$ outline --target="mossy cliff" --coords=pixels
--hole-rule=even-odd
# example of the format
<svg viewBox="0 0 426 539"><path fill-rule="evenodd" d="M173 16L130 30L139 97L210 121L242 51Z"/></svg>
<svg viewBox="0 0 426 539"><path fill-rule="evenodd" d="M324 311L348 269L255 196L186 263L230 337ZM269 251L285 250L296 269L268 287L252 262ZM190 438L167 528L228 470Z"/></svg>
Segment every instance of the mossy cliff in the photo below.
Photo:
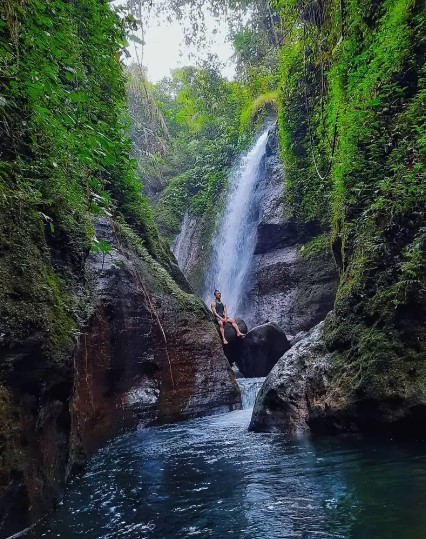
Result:
<svg viewBox="0 0 426 539"><path fill-rule="evenodd" d="M194 296L158 234L131 158L125 115L125 83L119 55L124 43L124 26L106 0L41 1L1 0L0 5L0 226L0 536L6 536L34 521L56 502L70 469L110 436L140 421L167 421L205 413L217 408L237 405L239 394L215 331L201 302Z"/></svg>
<svg viewBox="0 0 426 539"><path fill-rule="evenodd" d="M352 412L355 423L361 420L357 413L364 403L372 402L370 424L381 423L380 402L392 402L400 409L426 405L422 398L426 385L426 291L425 287L426 119L426 3L418 0L388 0L308 1L278 0L276 4L285 28L281 60L281 81L279 111L279 130L282 156L287 174L287 207L291 218L300 223L317 220L330 230L330 242L340 274L340 281L333 315L325 326L325 339L331 352L332 386L328 399L329 412Z"/></svg>

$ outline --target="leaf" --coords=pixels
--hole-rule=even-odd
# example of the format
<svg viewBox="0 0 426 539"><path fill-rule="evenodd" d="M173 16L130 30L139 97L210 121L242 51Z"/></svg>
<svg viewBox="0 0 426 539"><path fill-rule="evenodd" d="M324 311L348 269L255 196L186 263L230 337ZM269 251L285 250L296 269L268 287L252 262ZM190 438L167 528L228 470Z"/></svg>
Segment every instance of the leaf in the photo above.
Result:
<svg viewBox="0 0 426 539"><path fill-rule="evenodd" d="M112 251L112 247L111 246L107 241L103 240L99 240L95 237L93 241L94 241L91 248L91 252L96 254L100 254L100 253L105 255L110 253Z"/></svg>
<svg viewBox="0 0 426 539"><path fill-rule="evenodd" d="M35 110L40 117L45 118L51 115L50 110L44 107L37 106L36 105Z"/></svg>

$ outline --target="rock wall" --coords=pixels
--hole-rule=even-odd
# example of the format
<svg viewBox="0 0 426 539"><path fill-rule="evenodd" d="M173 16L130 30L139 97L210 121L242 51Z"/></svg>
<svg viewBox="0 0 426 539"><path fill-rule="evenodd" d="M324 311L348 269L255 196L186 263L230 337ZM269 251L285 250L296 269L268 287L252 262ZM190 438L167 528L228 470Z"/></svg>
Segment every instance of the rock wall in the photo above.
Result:
<svg viewBox="0 0 426 539"><path fill-rule="evenodd" d="M205 224L203 217L191 215L188 210L185 213L180 232L173 242L172 251L181 270L193 288L200 294L203 284L203 278L205 270L208 246L203 244L206 241Z"/></svg>
<svg viewBox="0 0 426 539"><path fill-rule="evenodd" d="M84 272L88 283L79 300L86 303L87 323L82 327L73 356L61 364L49 364L43 354L43 335L36 335L18 349L2 351L2 365L9 365L10 370L0 392L0 413L2 421L2 447L0 483L0 537L4 537L32 523L55 504L71 470L81 467L88 455L112 437L139 424L173 421L240 407L240 393L233 374L223 353L218 335L202 302L193 295L183 292L164 269L147 254L138 237L125 227L102 218L97 226L97 239L107 241L112 248L109 254L89 254Z"/></svg>
<svg viewBox="0 0 426 539"><path fill-rule="evenodd" d="M265 166L266 172L264 181L259 185L260 211L257 233L257 242L254 255L251 279L252 286L243 306L243 317L251 327L270 321L275 322L291 335L309 329L322 320L332 308L336 291L338 277L331 253L325 248L310 256L304 256L300 247L322 232L313 222L301 227L286 219L284 201L285 179L278 152L278 144L276 126L269 133Z"/></svg>

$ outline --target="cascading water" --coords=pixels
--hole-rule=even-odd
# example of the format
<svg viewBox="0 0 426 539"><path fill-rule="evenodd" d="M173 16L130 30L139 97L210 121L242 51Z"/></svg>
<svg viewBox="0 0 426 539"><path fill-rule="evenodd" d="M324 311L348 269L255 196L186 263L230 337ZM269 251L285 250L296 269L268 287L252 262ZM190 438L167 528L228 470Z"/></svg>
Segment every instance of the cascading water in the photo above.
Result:
<svg viewBox="0 0 426 539"><path fill-rule="evenodd" d="M256 398L259 391L262 385L266 378L238 378L237 380L241 391L242 409L252 409L255 403Z"/></svg>
<svg viewBox="0 0 426 539"><path fill-rule="evenodd" d="M250 262L254 252L256 241L256 227L259 209L259 202L255 194L256 187L264 172L262 166L266 150L268 135L267 129L259 137L254 145L241 159L238 166L231 174L224 212L219 222L213 244L209 267L207 271L203 293L203 298L208 305L211 301L215 287L220 289L230 315L235 316L243 298L244 293L247 288Z"/></svg>
<svg viewBox="0 0 426 539"><path fill-rule="evenodd" d="M185 273L187 264L190 263L193 237L197 223L195 219L189 215L188 209L184 216L184 217L180 233L179 233L174 242L172 247L172 251L175 256L181 270Z"/></svg>

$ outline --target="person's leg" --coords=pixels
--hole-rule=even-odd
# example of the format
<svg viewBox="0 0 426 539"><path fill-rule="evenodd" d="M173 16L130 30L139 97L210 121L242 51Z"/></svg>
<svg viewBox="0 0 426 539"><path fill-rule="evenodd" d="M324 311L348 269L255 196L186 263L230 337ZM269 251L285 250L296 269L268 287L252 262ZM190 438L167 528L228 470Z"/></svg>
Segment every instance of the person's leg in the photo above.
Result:
<svg viewBox="0 0 426 539"><path fill-rule="evenodd" d="M220 319L218 322L219 326L219 330L223 341L223 344L228 344L228 342L225 338L224 331L224 325L222 321Z"/></svg>
<svg viewBox="0 0 426 539"><path fill-rule="evenodd" d="M235 330L238 337L242 337L246 335L242 333L241 332L235 320L233 319L228 319L228 322L230 322L232 326Z"/></svg>

